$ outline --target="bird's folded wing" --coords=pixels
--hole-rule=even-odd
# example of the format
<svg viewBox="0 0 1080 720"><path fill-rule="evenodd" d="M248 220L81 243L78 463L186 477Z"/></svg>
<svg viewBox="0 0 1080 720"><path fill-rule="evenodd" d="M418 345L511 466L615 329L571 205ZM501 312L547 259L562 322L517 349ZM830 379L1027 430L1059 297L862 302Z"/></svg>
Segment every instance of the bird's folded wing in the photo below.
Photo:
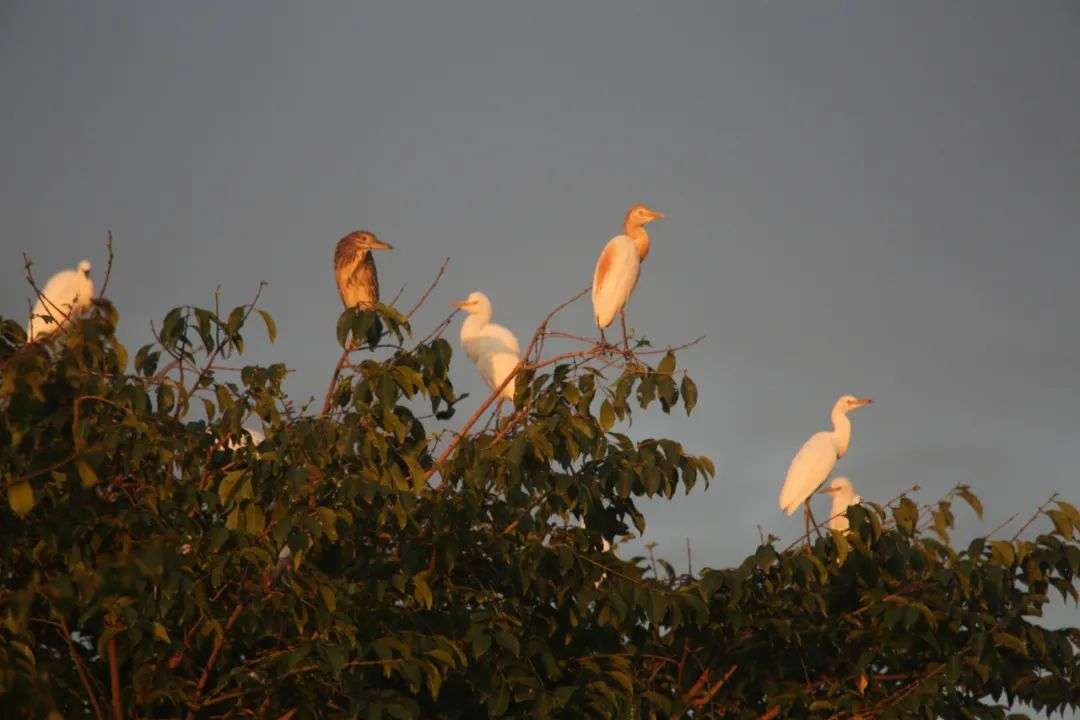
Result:
<svg viewBox="0 0 1080 720"><path fill-rule="evenodd" d="M779 506L790 515L827 479L837 462L836 448L830 432L819 432L806 441L791 462L784 485L779 496Z"/></svg>
<svg viewBox="0 0 1080 720"><path fill-rule="evenodd" d="M636 283L640 263L633 241L624 234L611 239L599 257L594 273L592 295L595 313L603 326L609 324L614 315L626 302Z"/></svg>

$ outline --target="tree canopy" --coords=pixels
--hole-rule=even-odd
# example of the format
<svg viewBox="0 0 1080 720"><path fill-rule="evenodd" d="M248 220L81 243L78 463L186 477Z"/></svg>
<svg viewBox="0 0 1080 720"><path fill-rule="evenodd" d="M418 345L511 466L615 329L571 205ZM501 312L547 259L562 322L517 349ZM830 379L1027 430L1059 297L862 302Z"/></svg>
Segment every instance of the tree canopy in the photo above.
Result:
<svg viewBox="0 0 1080 720"><path fill-rule="evenodd" d="M117 310L102 298L66 331L28 345L20 323L0 317L0 704L6 717L179 718L743 718L1004 718L1022 708L1053 712L1080 707L1080 628L1047 628L1037 620L1053 594L1077 602L1080 513L1064 499L1042 506L1014 538L987 537L956 548L949 537L957 499L981 513L980 501L965 486L924 507L906 493L883 505L867 502L848 509L849 532L826 531L784 548L774 537L748 541L749 556L738 566L678 574L664 561L622 556L604 543L646 529L640 502L717 484L713 463L670 439L631 437L633 413L694 411L697 386L678 365L678 352L640 342L630 351L579 342L571 351L545 354L545 345L561 338L544 322L531 340L517 378L515 403L494 418L491 398L462 402L450 380L454 352L439 328L422 340L414 339L408 316L390 306L343 312L336 328L342 354L323 408L297 408L284 391L285 365L238 365L252 329L275 339L276 325L255 301L227 312L190 306L174 309L158 324L153 341L132 353L116 338ZM265 430L265 440L246 433L245 424Z"/></svg>

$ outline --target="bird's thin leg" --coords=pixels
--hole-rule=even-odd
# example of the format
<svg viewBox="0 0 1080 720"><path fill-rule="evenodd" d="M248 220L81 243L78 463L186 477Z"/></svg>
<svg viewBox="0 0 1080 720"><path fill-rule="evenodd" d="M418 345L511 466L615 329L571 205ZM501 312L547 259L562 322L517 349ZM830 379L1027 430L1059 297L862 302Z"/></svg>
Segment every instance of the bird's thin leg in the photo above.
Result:
<svg viewBox="0 0 1080 720"><path fill-rule="evenodd" d="M804 538L807 549L811 546L809 541L810 535L810 525L809 502L804 503L804 515L805 533Z"/></svg>
<svg viewBox="0 0 1080 720"><path fill-rule="evenodd" d="M625 308L620 309L620 317L623 335L624 343L624 349L629 352L629 343L627 330L625 318Z"/></svg>
<svg viewBox="0 0 1080 720"><path fill-rule="evenodd" d="M807 515L809 522L813 524L813 527L818 537L821 538L822 534L819 526L814 518L810 506L810 502L808 498L805 505ZM808 529L808 535L809 533L809 527Z"/></svg>
<svg viewBox="0 0 1080 720"><path fill-rule="evenodd" d="M601 326L600 331L600 337L601 345L606 347L607 343L605 335L604 330Z"/></svg>

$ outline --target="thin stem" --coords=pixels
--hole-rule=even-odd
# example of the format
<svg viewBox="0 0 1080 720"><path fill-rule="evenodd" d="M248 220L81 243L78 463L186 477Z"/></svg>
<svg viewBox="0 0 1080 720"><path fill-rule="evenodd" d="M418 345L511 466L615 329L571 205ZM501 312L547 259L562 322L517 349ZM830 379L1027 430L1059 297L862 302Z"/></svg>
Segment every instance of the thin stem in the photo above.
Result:
<svg viewBox="0 0 1080 720"><path fill-rule="evenodd" d="M77 672L83 684L87 694L88 699L94 711L95 717L99 720L105 720L104 714L92 686L83 662L71 640L71 633L65 618L60 617L59 622L59 629L69 650L70 655L76 667Z"/></svg>
<svg viewBox="0 0 1080 720"><path fill-rule="evenodd" d="M116 639L114 635L108 642L108 656L110 671L110 681L112 700L112 707L114 720L123 720L123 710L121 700L121 696L118 655Z"/></svg>

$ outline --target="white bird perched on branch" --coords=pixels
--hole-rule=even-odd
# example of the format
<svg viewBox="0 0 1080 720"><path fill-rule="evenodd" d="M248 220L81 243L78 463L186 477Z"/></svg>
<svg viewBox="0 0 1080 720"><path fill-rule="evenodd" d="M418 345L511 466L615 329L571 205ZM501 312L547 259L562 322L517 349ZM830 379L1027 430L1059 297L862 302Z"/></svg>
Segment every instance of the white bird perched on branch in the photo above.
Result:
<svg viewBox="0 0 1080 720"><path fill-rule="evenodd" d="M350 233L337 242L334 255L334 266L335 278L341 299L347 308L359 307L366 308L379 301L379 286L376 268L371 252L373 250L392 250L393 246L380 240L371 232L361 230Z"/></svg>
<svg viewBox="0 0 1080 720"><path fill-rule="evenodd" d="M52 276L46 284L32 311L27 330L28 341L32 342L56 331L66 325L90 306L94 290L94 284L90 277L91 263L87 260L82 260L75 269L62 271Z"/></svg>
<svg viewBox="0 0 1080 720"><path fill-rule="evenodd" d="M485 293L474 291L464 300L450 303L454 306L465 310L468 314L461 327L460 340L463 349L475 365L481 376L493 390L498 388L519 363L520 349L516 337L506 327L490 322L493 308ZM501 397L514 401L515 379L512 379L501 392Z"/></svg>
<svg viewBox="0 0 1080 720"><path fill-rule="evenodd" d="M665 215L640 204L629 208L624 221L624 234L616 236L608 242L598 259L594 272L592 295L595 320L601 332L601 338L605 343L603 330L611 324L616 313L620 314L624 338L624 345L628 347L625 318L625 307L638 281L641 264L649 254L650 240L644 226L654 220L663 219Z"/></svg>
<svg viewBox="0 0 1080 720"><path fill-rule="evenodd" d="M872 402L870 398L860 398L850 395L844 395L837 400L831 412L834 431L822 431L811 436L796 454L788 470L785 482L779 496L779 507L791 516L800 504L804 505L808 533L810 523L814 522L809 505L809 499L827 479L840 459L847 451L850 444L852 425L847 416L849 412Z"/></svg>
<svg viewBox="0 0 1080 720"><path fill-rule="evenodd" d="M844 514L848 507L862 502L862 498L857 494L848 478L844 477L837 477L830 483L830 487L822 492L832 494L832 503L828 525L830 529L845 532L849 526L848 518Z"/></svg>

